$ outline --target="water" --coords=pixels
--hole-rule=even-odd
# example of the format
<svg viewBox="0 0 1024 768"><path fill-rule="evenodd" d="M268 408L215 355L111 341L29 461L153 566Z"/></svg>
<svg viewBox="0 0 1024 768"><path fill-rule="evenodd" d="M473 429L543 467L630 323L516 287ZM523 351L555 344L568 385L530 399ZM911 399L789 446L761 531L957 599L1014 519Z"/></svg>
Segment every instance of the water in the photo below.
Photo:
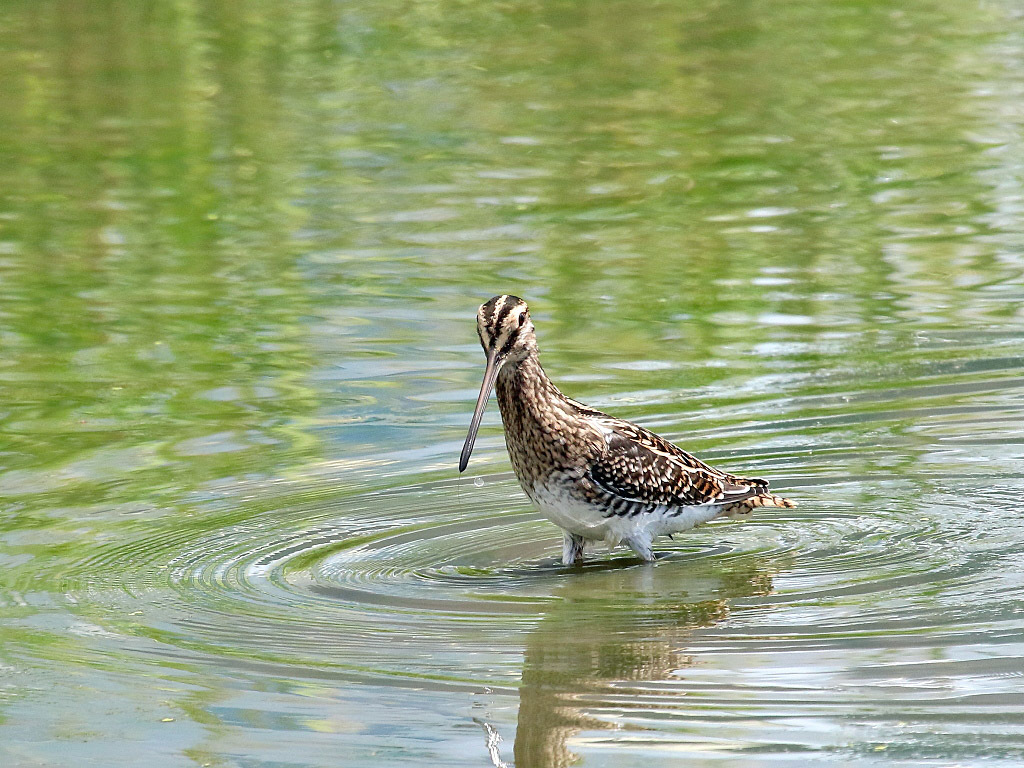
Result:
<svg viewBox="0 0 1024 768"><path fill-rule="evenodd" d="M1024 20L1012 2L680 2L409 3L397 8L366 2L11 2L0 8L0 561L0 759L10 766L570 766L1019 766L1024 755ZM531 302L547 371L570 395L659 431L720 466L766 477L801 505L659 542L664 560L643 566L623 550L597 554L584 569L561 568L557 530L534 513L511 476L493 406L465 479L454 470L483 365L472 322L477 303L505 291Z"/></svg>

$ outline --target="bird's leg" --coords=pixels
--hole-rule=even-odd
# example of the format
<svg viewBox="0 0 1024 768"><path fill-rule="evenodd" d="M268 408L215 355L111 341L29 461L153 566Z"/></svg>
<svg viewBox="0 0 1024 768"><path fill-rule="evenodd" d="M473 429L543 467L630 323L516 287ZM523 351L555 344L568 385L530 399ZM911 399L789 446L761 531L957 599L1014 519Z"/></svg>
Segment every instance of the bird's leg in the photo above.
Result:
<svg viewBox="0 0 1024 768"><path fill-rule="evenodd" d="M563 554L562 559L564 565L573 565L581 561L584 552L585 542L584 537L567 532L563 532Z"/></svg>
<svg viewBox="0 0 1024 768"><path fill-rule="evenodd" d="M642 537L639 536L626 538L622 541L637 554L641 558L646 561L652 561L656 559L652 547L651 541L649 537Z"/></svg>

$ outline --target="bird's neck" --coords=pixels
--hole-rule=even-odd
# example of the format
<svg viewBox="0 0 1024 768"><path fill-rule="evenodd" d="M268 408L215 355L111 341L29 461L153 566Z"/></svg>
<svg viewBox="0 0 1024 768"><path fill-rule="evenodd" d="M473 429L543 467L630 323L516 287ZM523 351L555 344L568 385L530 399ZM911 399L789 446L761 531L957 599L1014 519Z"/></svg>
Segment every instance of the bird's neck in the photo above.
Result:
<svg viewBox="0 0 1024 768"><path fill-rule="evenodd" d="M529 421L544 425L559 418L559 412L564 410L567 399L549 378L540 363L536 352L534 351L521 360L506 364L499 373L496 385L496 391L502 416L506 429L522 426L524 421Z"/></svg>
<svg viewBox="0 0 1024 768"><path fill-rule="evenodd" d="M536 351L520 361L506 364L499 373L496 388L509 455L520 482L530 495L538 483L544 483L553 468L571 468L586 460L589 451L583 449L588 443L575 405L559 391L547 376L537 358Z"/></svg>

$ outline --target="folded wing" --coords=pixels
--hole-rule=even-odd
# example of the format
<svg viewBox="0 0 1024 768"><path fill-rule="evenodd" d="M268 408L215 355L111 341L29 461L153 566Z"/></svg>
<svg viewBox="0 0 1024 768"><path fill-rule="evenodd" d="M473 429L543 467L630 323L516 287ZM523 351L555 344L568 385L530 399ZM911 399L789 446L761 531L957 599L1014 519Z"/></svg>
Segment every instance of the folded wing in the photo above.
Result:
<svg viewBox="0 0 1024 768"><path fill-rule="evenodd" d="M766 493L769 484L763 480L736 477L711 467L666 440L629 422L609 418L600 424L605 436L605 450L591 466L589 473L592 481L599 489L620 499L652 505L689 506L708 504L730 504Z"/></svg>

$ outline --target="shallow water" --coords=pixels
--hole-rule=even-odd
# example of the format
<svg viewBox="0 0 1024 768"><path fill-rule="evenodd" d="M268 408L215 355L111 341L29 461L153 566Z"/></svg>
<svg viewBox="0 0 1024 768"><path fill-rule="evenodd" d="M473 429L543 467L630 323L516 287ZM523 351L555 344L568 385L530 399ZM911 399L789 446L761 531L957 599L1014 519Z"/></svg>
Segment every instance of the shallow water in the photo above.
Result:
<svg viewBox="0 0 1024 768"><path fill-rule="evenodd" d="M367 2L82 2L8 2L0 8L0 506L0 759L11 766L592 766L1021 765L1024 751L1024 18L1012 3L685 2L407 3L398 10ZM561 568L558 531L536 515L514 482L493 405L465 479L454 469L483 365L472 322L477 303L501 291L530 300L548 373L572 396L652 428L727 469L765 476L801 504L660 541L661 561L641 565L624 550L598 551L582 569Z"/></svg>

